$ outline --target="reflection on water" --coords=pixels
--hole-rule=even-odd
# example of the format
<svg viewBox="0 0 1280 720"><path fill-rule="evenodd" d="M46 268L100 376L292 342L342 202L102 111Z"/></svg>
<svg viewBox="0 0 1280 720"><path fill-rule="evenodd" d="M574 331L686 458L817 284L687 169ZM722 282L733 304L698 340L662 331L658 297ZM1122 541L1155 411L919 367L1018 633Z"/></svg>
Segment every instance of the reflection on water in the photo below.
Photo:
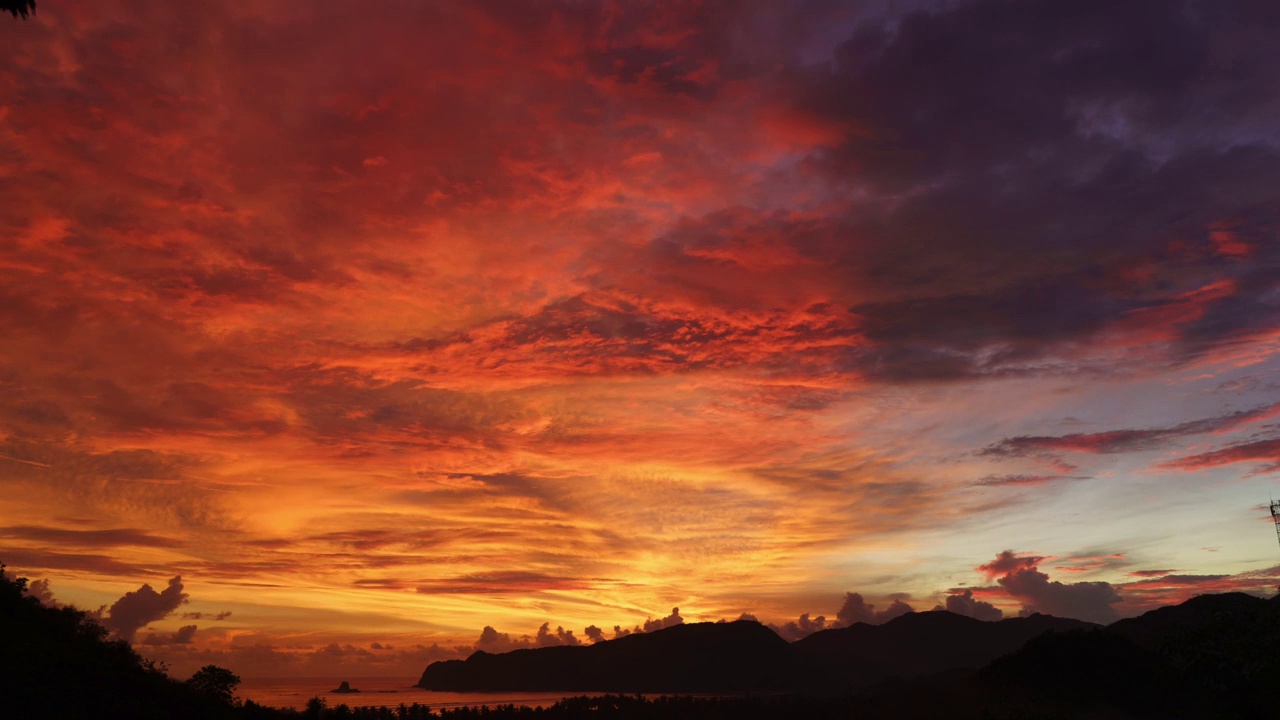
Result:
<svg viewBox="0 0 1280 720"><path fill-rule="evenodd" d="M238 687L237 696L263 705L301 709L311 697L323 697L330 708L339 704L351 706L396 706L402 703L408 705L415 703L438 707L453 707L467 705L526 705L532 707L546 707L565 697L603 694L599 693L549 693L529 692L473 693L428 691L413 686L418 678L356 677L329 677L277 678L247 679ZM361 693L332 693L344 679Z"/></svg>

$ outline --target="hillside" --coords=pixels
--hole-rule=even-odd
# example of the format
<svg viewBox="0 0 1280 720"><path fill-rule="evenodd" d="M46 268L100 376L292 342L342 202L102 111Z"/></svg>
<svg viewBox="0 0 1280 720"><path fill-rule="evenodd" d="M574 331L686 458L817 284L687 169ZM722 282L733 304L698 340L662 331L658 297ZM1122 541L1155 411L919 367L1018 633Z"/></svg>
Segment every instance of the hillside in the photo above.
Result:
<svg viewBox="0 0 1280 720"><path fill-rule="evenodd" d="M491 691L516 690L645 692L656 693L702 692L742 692L794 688L800 679L792 648L772 631L753 621L739 621L730 623L701 623L680 625L652 633L638 634L588 646L565 646L518 650L498 655L478 651L465 660L440 661L427 667L417 685L426 689L456 691Z"/></svg>
<svg viewBox="0 0 1280 720"><path fill-rule="evenodd" d="M824 678L841 689L856 690L893 678L913 678L949 670L980 668L999 657L1017 650L1030 640L1045 633L1099 627L1086 622L1037 614L1029 617L986 622L944 611L905 614L882 625L855 624L849 627L822 631L795 642L793 647L811 676Z"/></svg>
<svg viewBox="0 0 1280 720"><path fill-rule="evenodd" d="M3 717L16 719L79 718L145 720L167 720L171 718L216 719L232 717L237 709L186 684L167 677L162 670L145 660L126 642L107 640L107 631L88 614L72 607L48 608L25 594L25 580L9 578L0 564L0 662L0 676L4 681Z"/></svg>
<svg viewBox="0 0 1280 720"><path fill-rule="evenodd" d="M908 614L878 627L864 624L820 632L790 645L760 624L748 621L689 624L582 647L554 647L519 650L503 654L476 652L465 660L435 662L424 671L418 687L452 691L497 691L508 690L660 692L736 692L766 690L857 690L891 678L914 678L946 670L977 669L1046 632L1097 627L1085 622L1039 615L996 622L984 622L946 612Z"/></svg>

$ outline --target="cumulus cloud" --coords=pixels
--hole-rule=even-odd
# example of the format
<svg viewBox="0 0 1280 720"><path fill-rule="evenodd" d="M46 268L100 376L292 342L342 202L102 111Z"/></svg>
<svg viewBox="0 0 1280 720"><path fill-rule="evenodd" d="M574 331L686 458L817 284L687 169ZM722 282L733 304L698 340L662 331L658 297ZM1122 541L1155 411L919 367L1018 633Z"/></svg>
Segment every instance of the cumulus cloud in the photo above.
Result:
<svg viewBox="0 0 1280 720"><path fill-rule="evenodd" d="M497 632L492 626L484 626L480 636L474 644L475 650L493 653L501 653L523 648L532 647L532 643L527 637L514 640L510 634Z"/></svg>
<svg viewBox="0 0 1280 720"><path fill-rule="evenodd" d="M976 568L990 579L1006 575L1020 570L1037 567L1045 558L1038 556L1020 556L1009 549L998 554L994 560Z"/></svg>
<svg viewBox="0 0 1280 720"><path fill-rule="evenodd" d="M172 633L150 633L142 640L142 644L151 646L174 645L184 645L192 643L198 626L194 625L181 626L178 630Z"/></svg>
<svg viewBox="0 0 1280 720"><path fill-rule="evenodd" d="M1112 622L1118 618L1114 605L1123 599L1109 582L1095 582L1064 583L1051 580L1048 575L1039 570L1039 563L1046 558L1035 556L1020 556L1010 550L1004 550L992 562L979 566L978 570L996 579L999 585L1012 597L1023 603L1022 614L1041 613L1063 617L1070 617L1103 624Z"/></svg>
<svg viewBox="0 0 1280 720"><path fill-rule="evenodd" d="M566 630L561 626L557 626L553 632L549 622L544 622L532 637L525 635L514 637L507 633L499 632L490 626L485 626L474 645L474 649L491 653L502 653L525 648L559 646L563 645L576 646L581 644L580 639L575 636L572 630ZM595 641L590 628L585 632ZM591 627L602 636L599 628Z"/></svg>
<svg viewBox="0 0 1280 720"><path fill-rule="evenodd" d="M53 595L49 579L38 579L28 583L26 591L28 596L34 597L43 605L47 607L59 607L60 605Z"/></svg>
<svg viewBox="0 0 1280 720"><path fill-rule="evenodd" d="M866 602L861 594L851 592L846 594L843 604L837 613L837 619L840 626L847 626L860 622L868 624L881 624L899 616L916 611L900 598L895 598L891 604L883 610L877 612L874 605Z"/></svg>
<svg viewBox="0 0 1280 720"><path fill-rule="evenodd" d="M535 638L535 644L537 647L566 646L577 646L581 644L579 639L574 636L571 630L567 631L562 627L558 626L554 632L550 632L550 625L548 621L540 627Z"/></svg>
<svg viewBox="0 0 1280 720"><path fill-rule="evenodd" d="M111 605L103 621L104 626L121 639L132 641L138 630L150 623L165 618L188 600L188 595L184 592L181 577L177 576L169 581L166 589L158 593L148 584L142 585L138 590L128 592Z"/></svg>
<svg viewBox="0 0 1280 720"><path fill-rule="evenodd" d="M678 607L672 609L671 614L665 617L657 619L647 619L643 625L643 632L652 632L684 623L684 619L680 616Z"/></svg>
<svg viewBox="0 0 1280 720"><path fill-rule="evenodd" d="M954 592L946 597L945 605L936 605L934 611L943 610L984 621L998 621L1003 619L1003 612L990 603L974 598L972 590L964 588L963 592Z"/></svg>
<svg viewBox="0 0 1280 720"><path fill-rule="evenodd" d="M866 603L860 593L846 593L843 604L837 613L837 619L842 626L849 626L859 622L874 624L874 606Z"/></svg>
<svg viewBox="0 0 1280 720"><path fill-rule="evenodd" d="M875 615L877 623L884 623L900 616L915 612L914 608L901 599L895 599L888 607L881 611L877 611Z"/></svg>
<svg viewBox="0 0 1280 720"><path fill-rule="evenodd" d="M604 633L600 628L594 625L590 625L584 629L584 635L593 643L602 642L606 640Z"/></svg>
<svg viewBox="0 0 1280 720"><path fill-rule="evenodd" d="M790 641L798 640L811 634L827 628L828 626L825 616L820 616L811 619L810 613L802 613L798 619L781 625L770 624L766 625L784 639Z"/></svg>
<svg viewBox="0 0 1280 720"><path fill-rule="evenodd" d="M780 625L771 623L765 624L785 640L794 641L823 630L850 626L856 623L875 624L882 624L902 615L916 611L904 600L905 594L892 595L892 602L882 610L877 611L874 604L867 603L860 593L848 592L833 622L822 615L814 617L809 613L803 613L797 619ZM755 620L754 616L744 613L739 619Z"/></svg>

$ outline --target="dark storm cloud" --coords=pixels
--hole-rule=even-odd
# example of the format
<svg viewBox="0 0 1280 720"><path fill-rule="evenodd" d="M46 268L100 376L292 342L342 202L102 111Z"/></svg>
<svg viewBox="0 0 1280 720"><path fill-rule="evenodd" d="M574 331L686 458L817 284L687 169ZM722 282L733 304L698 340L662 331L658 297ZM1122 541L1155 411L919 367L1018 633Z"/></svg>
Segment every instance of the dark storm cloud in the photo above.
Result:
<svg viewBox="0 0 1280 720"><path fill-rule="evenodd" d="M893 26L864 23L835 52L832 62L793 70L790 98L812 119L850 128L844 139L810 158L815 168L876 198L851 214L845 242L801 246L809 254L845 265L874 299L852 306L871 345L850 356L854 366L878 378L905 381L1080 370L1081 366L1059 352L1144 314L1148 326L1166 323L1174 361L1190 359L1254 336L1280 320L1274 289L1280 276L1280 244L1275 243L1280 157L1272 130L1279 122L1280 11L1264 2L974 2L936 13L912 13ZM1195 301L1200 312L1175 317L1165 312ZM1211 296L1193 294L1216 283L1221 290Z"/></svg>

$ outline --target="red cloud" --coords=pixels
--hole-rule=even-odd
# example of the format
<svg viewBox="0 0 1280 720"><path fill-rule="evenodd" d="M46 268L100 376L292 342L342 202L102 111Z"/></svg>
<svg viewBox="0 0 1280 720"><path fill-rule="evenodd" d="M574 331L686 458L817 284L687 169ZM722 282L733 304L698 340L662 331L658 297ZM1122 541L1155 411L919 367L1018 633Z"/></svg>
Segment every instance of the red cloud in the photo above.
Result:
<svg viewBox="0 0 1280 720"><path fill-rule="evenodd" d="M990 579L1010 574L1022 570L1033 570L1038 567L1039 563L1048 558L1040 556L1027 555L1019 556L1009 549L999 553L995 560L975 568Z"/></svg>
<svg viewBox="0 0 1280 720"><path fill-rule="evenodd" d="M1160 464L1158 468L1193 471L1244 462L1262 462L1267 464L1260 472L1268 472L1280 469L1280 438L1243 443L1226 447L1221 449L1185 457Z"/></svg>

